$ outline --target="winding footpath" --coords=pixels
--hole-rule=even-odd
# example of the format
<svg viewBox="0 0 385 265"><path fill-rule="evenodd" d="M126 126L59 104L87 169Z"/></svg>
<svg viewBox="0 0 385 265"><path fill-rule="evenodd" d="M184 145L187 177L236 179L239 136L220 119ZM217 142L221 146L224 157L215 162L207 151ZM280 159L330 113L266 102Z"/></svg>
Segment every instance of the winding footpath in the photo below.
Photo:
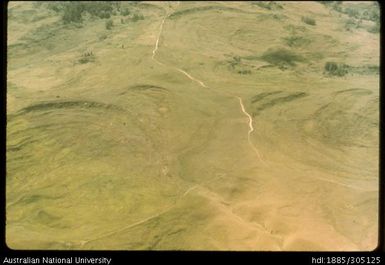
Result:
<svg viewBox="0 0 385 265"><path fill-rule="evenodd" d="M104 234L92 239L88 240L83 240L76 243L82 247L91 242L99 240L113 235L124 231L142 224L157 218L171 210L176 205L172 205L165 208L156 214L150 216L146 218L130 224L119 229ZM241 97L236 96L239 100L239 102L242 112L248 119L249 130L248 133L248 141L250 145L256 154L259 160L264 163L259 152L256 147L252 144L250 136L254 129L252 124L253 120L250 114L246 111L242 101ZM152 59L158 64L162 66L166 66L165 64L157 60L155 57L159 47L159 41L163 30L163 26L167 17L171 14L167 13L163 19L160 25L159 31L152 54ZM183 74L191 80L197 83L202 87L209 88L204 82L192 76L188 73L182 69L175 67L171 67L175 70ZM192 191L198 188L201 185L194 185L188 189L179 197L181 198L185 197ZM231 215L235 216L237 221L242 223L249 224L245 220L231 211ZM253 223L252 226L260 231L267 232L261 225ZM228 96L234 97L232 94Z"/></svg>
<svg viewBox="0 0 385 265"><path fill-rule="evenodd" d="M174 68L178 71L182 73L190 79L196 82L201 86L207 88L209 87L205 85L204 82L203 82L200 80L193 77L185 71L179 68Z"/></svg>
<svg viewBox="0 0 385 265"><path fill-rule="evenodd" d="M156 52L158 49L159 41L161 33L163 29L163 27L165 20L168 15L166 15L163 19L161 24L160 26L160 30L156 41L155 46L152 52L152 60L153 60L159 64L163 66L165 65L156 59L155 58Z"/></svg>
<svg viewBox="0 0 385 265"><path fill-rule="evenodd" d="M262 158L258 150L253 144L250 136L251 134L254 130L253 124L253 120L250 114L246 111L241 98L241 97L236 96L238 97L242 112L248 117L249 121L248 125L249 125L248 137L248 141L253 150L254 151L261 162L266 165L266 164Z"/></svg>
<svg viewBox="0 0 385 265"><path fill-rule="evenodd" d="M239 101L242 113L247 117L249 121L248 123L249 127L248 136L248 142L260 161L265 165L266 165L260 153L251 140L251 133L254 131L253 122L252 116L246 111L241 97L237 96L230 95L231 97L235 97L240 100ZM157 39L156 40L154 48L152 52L152 59L157 63L163 66L165 66L165 64L159 61L155 58L157 50L158 50L159 46L159 41L162 34L164 24L166 19L169 15L169 14L170 13L166 14L161 23ZM201 87L208 88L209 88L204 82L192 76L192 75L185 71L179 68L175 67L172 67L176 70L183 74L191 80L198 83ZM186 194L188 193L186 190ZM179 1L178 4L179 6Z"/></svg>
<svg viewBox="0 0 385 265"><path fill-rule="evenodd" d="M127 225L118 229L101 235L92 239L79 241L74 243L82 247L87 244L119 233L155 219L168 212L173 209L176 205L171 205L164 208L159 212L148 217ZM251 135L254 131L252 116L247 112L241 97L233 95L225 91L220 92L228 95L229 96L238 99L241 111L248 120L248 128L247 136L250 147L252 148L258 159L262 164L266 165L266 163L258 150L251 140ZM234 213L232 209L228 210L223 207L223 211L235 218L236 221L242 224L250 226L257 230L267 234L282 242L282 236L274 235L261 224L254 222L248 222L240 216ZM159 31L152 54L151 59L161 66L167 67L166 65L155 58L159 47L159 43L162 33L164 24L170 13L167 13L160 24ZM194 77L187 72L179 68L171 66L171 68L181 73L191 80L197 83L204 88L209 88L204 82ZM356 187L333 180L317 177L312 177L324 181L331 182L335 184L342 185L350 188L359 189L361 188ZM185 197L191 192L203 186L198 184L190 187L180 196L178 200Z"/></svg>
<svg viewBox="0 0 385 265"><path fill-rule="evenodd" d="M152 52L152 60L153 60L160 65L164 66L166 65L155 58L156 53L159 47L159 41L163 30L163 26L166 19L169 15L169 14L170 13L166 14L162 21L160 25L158 36L156 40L154 48ZM202 81L196 78L195 78L185 71L179 68L175 67L172 67L177 71L178 71L186 76L191 80L198 83L199 85L203 87L208 88ZM178 4L179 6L179 1Z"/></svg>

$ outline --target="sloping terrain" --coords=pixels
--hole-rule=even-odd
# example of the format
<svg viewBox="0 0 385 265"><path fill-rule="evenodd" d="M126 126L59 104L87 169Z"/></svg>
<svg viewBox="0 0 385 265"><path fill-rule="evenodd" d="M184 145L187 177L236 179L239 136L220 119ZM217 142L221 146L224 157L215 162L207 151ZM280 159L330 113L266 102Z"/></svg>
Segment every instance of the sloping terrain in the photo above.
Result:
<svg viewBox="0 0 385 265"><path fill-rule="evenodd" d="M61 249L232 250L370 250L376 248L378 227L379 79L379 8L375 2L342 3L296 2L123 2L117 3L9 2L8 9L6 236L8 247L15 249Z"/></svg>

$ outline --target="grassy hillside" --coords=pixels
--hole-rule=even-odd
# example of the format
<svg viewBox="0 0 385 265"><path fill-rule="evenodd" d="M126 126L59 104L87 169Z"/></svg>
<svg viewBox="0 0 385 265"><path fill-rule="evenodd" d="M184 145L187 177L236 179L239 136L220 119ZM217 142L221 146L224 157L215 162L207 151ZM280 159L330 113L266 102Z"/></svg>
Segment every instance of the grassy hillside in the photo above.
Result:
<svg viewBox="0 0 385 265"><path fill-rule="evenodd" d="M9 2L8 7L7 140L6 234L8 246L15 249L120 249L237 250L372 250L377 244L379 93L379 8L375 2L328 2L248 2ZM241 102L252 119L253 130L248 140L249 121L241 107Z"/></svg>

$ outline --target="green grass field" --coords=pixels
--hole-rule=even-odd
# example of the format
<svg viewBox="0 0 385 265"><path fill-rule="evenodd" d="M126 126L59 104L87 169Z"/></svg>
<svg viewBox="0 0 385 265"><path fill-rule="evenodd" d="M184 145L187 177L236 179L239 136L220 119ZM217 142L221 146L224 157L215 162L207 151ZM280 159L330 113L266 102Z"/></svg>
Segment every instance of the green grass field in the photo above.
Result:
<svg viewBox="0 0 385 265"><path fill-rule="evenodd" d="M83 3L80 9L69 2L15 2L8 3L7 110L6 242L11 249L174 250L371 250L377 246L378 217L379 85L379 8L376 2L344 2L340 4L311 2L157 2Z"/></svg>

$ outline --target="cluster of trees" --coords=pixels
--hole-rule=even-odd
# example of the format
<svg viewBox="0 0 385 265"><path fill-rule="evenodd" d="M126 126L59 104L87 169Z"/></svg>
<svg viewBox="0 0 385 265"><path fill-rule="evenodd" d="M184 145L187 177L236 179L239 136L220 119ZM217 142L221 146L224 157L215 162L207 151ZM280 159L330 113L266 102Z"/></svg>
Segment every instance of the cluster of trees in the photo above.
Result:
<svg viewBox="0 0 385 265"><path fill-rule="evenodd" d="M319 1L323 4L338 12L343 13L347 15L352 18L359 19L369 20L375 22L379 22L380 18L380 9L377 3L376 2L370 3L368 3L364 5L352 5L354 4L347 5L349 4L343 5L343 1Z"/></svg>
<svg viewBox="0 0 385 265"><path fill-rule="evenodd" d="M379 8L370 8L366 9L358 8L348 7L342 10L342 12L350 16L351 17L358 19L363 19L372 21L376 22L379 21L380 17Z"/></svg>
<svg viewBox="0 0 385 265"><path fill-rule="evenodd" d="M345 64L341 63L331 62L326 62L325 67L324 65L325 74L333 76L343 76L347 74L348 72L349 66Z"/></svg>
<svg viewBox="0 0 385 265"><path fill-rule="evenodd" d="M62 19L64 23L77 22L82 22L82 18L83 8L77 8L83 6L79 3L73 3L75 4L65 5L63 7L63 12Z"/></svg>
<svg viewBox="0 0 385 265"><path fill-rule="evenodd" d="M99 1L92 2L80 1L70 1L66 2L46 2L48 8L62 14L62 19L64 23L70 23L74 22L77 23L81 23L83 14L87 13L93 17L108 18L114 13L116 14L120 7L120 3L112 1L111 2Z"/></svg>
<svg viewBox="0 0 385 265"><path fill-rule="evenodd" d="M345 22L344 28L345 26L345 30L350 31L353 29L357 29L363 27L362 19L350 18ZM367 31L371 33L379 33L380 31L380 22L379 20L375 22L374 25L367 28Z"/></svg>
<svg viewBox="0 0 385 265"><path fill-rule="evenodd" d="M132 15L132 20L135 21L139 20L144 19L143 15L137 12L133 12L128 8L121 8L121 2L115 1L67 1L61 2L47 2L46 7L58 13L61 13L63 22L66 24L71 23L80 23L83 21L83 17L86 13L92 17L95 17L103 19L108 19L115 15L119 14L125 16ZM108 27L112 27L108 21L109 25Z"/></svg>
<svg viewBox="0 0 385 265"><path fill-rule="evenodd" d="M353 66L342 63L330 62L326 62L324 68L324 74L331 76L344 76L349 73L352 74L362 74L366 75L371 74L379 74L379 66L377 65L369 65Z"/></svg>
<svg viewBox="0 0 385 265"><path fill-rule="evenodd" d="M367 31L371 33L380 33L380 9L378 3L374 2L360 3L355 4L351 3L344 3L341 1L318 1L331 9L346 15L350 17L345 24L345 29L349 31L353 29L360 28L362 24L362 20L374 21L374 25L368 28L367 27Z"/></svg>

